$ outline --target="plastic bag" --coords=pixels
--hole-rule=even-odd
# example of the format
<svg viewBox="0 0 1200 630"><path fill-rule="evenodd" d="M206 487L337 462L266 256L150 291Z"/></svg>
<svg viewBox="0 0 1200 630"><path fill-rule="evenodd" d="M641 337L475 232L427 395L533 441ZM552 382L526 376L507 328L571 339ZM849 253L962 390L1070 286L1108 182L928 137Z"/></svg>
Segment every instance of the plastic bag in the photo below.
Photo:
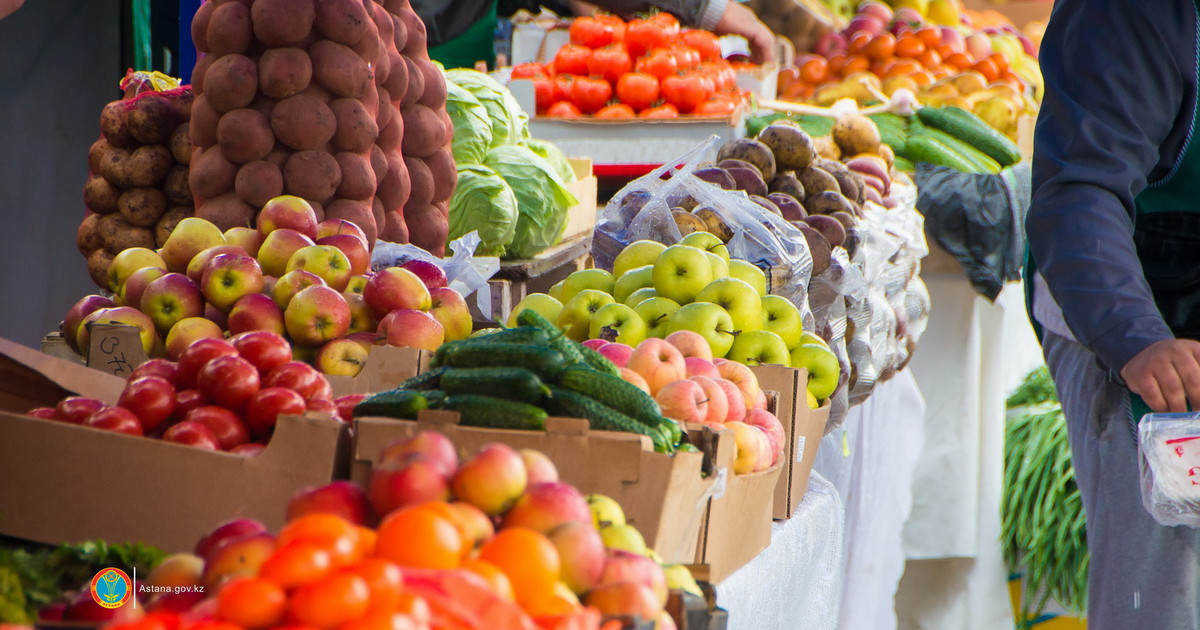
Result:
<svg viewBox="0 0 1200 630"><path fill-rule="evenodd" d="M447 244L451 255L445 258L440 258L415 245L394 243L378 240L372 253L371 268L375 272L384 268L398 266L412 259L424 260L437 265L445 272L450 286L466 298L475 292L477 305L481 313L491 313L491 290L479 290L488 288L488 280L499 271L500 263L498 257L475 257L474 253L482 238L473 231Z"/></svg>
<svg viewBox="0 0 1200 630"><path fill-rule="evenodd" d="M1143 505L1158 523L1165 526L1185 525L1194 528L1200 528L1200 412L1183 413L1151 413L1143 416L1138 423L1138 446Z"/></svg>

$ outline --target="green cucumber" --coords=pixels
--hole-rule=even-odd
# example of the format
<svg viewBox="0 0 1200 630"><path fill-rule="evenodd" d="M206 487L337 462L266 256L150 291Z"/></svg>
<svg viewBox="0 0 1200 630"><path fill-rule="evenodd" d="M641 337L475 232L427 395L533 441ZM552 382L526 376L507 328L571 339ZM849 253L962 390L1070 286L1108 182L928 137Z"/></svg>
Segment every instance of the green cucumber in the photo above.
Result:
<svg viewBox="0 0 1200 630"><path fill-rule="evenodd" d="M964 157L933 137L923 134L918 134L909 137L903 156L914 163L924 162L968 173L977 172L977 166Z"/></svg>
<svg viewBox="0 0 1200 630"><path fill-rule="evenodd" d="M586 395L648 426L658 426L663 417L658 403L648 394L634 385L620 378L585 368L573 367L564 371L559 380L560 386Z"/></svg>
<svg viewBox="0 0 1200 630"><path fill-rule="evenodd" d="M917 135L926 135L939 141L977 166L976 172L991 174L999 173L1001 167L995 160L975 147L960 139L934 127L926 127Z"/></svg>
<svg viewBox="0 0 1200 630"><path fill-rule="evenodd" d="M566 337L560 329L542 315L531 309L524 309L517 317L517 323L523 326L532 326L540 329L548 336L550 347L562 354L568 365L585 362L585 358L579 349L583 346Z"/></svg>
<svg viewBox="0 0 1200 630"><path fill-rule="evenodd" d="M397 385L394 389L415 390L429 390L436 389L439 385L439 381L442 374L446 371L446 367L436 367L410 378Z"/></svg>
<svg viewBox="0 0 1200 630"><path fill-rule="evenodd" d="M474 367L522 367L532 371L544 380L554 380L568 364L563 355L550 347L527 344L514 344L479 341L453 347L443 357L446 366L465 368Z"/></svg>
<svg viewBox="0 0 1200 630"><path fill-rule="evenodd" d="M665 431L658 427L650 427L586 395L569 389L551 386L551 395L547 403L548 410L558 416L583 418L589 421L590 427L595 430L619 431L649 436L656 452L674 452L674 445Z"/></svg>
<svg viewBox="0 0 1200 630"><path fill-rule="evenodd" d="M549 391L547 387L535 373L522 367L478 367L476 368L450 368L440 377L441 388L450 395L471 394L482 394L536 405Z"/></svg>
<svg viewBox="0 0 1200 630"><path fill-rule="evenodd" d="M587 346L580 344L578 348L583 358L583 365L595 371L611 376L618 377L620 372L615 364L597 351Z"/></svg>
<svg viewBox="0 0 1200 630"><path fill-rule="evenodd" d="M424 392L397 388L369 396L355 406L353 410L353 417L380 416L411 420L415 420L418 412L429 407L429 401Z"/></svg>
<svg viewBox="0 0 1200 630"><path fill-rule="evenodd" d="M1015 143L973 113L958 107L922 107L917 112L917 116L925 125L939 129L966 142L992 158L1003 168L1019 162L1022 156Z"/></svg>
<svg viewBox="0 0 1200 630"><path fill-rule="evenodd" d="M459 412L460 416L459 424L467 426L508 429L531 430L544 430L547 414L545 410L537 406L511 400L478 394L459 394L448 396L442 405L442 409Z"/></svg>

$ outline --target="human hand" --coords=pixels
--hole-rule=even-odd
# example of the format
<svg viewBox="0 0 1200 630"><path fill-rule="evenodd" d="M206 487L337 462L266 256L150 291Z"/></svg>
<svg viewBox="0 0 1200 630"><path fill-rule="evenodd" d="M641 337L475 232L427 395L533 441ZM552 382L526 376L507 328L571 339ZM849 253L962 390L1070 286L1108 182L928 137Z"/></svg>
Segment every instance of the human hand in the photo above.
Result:
<svg viewBox="0 0 1200 630"><path fill-rule="evenodd" d="M0 0L0 19L6 17L21 7L24 1L25 0Z"/></svg>
<svg viewBox="0 0 1200 630"><path fill-rule="evenodd" d="M1200 342L1183 339L1169 339L1153 343L1133 357L1119 372L1130 390L1139 395L1154 412L1187 412L1189 401L1193 409L1200 409Z"/></svg>
<svg viewBox="0 0 1200 630"><path fill-rule="evenodd" d="M775 58L775 34L749 9L734 0L730 0L727 4L724 13L713 29L717 35L739 35L746 38L751 48L751 58L754 63L761 64L773 62Z"/></svg>

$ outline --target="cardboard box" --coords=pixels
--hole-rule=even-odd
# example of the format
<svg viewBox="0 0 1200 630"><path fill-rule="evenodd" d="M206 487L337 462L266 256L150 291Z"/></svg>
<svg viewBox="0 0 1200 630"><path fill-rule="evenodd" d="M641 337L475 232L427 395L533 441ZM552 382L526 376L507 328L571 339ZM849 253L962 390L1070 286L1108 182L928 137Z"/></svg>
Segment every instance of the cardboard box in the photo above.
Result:
<svg viewBox="0 0 1200 630"><path fill-rule="evenodd" d="M99 538L115 543L140 541L169 551L191 551L197 540L221 522L237 517L256 518L274 530L283 524L287 502L297 490L345 476L349 448L348 425L325 418L293 417L281 421L270 443L259 456L251 458L21 415L35 406L52 406L67 395L80 394L115 403L125 381L0 339L0 479L0 535L53 544Z"/></svg>
<svg viewBox="0 0 1200 630"><path fill-rule="evenodd" d="M423 410L416 422L382 418L355 418L352 478L365 484L382 448L394 440L410 437L423 430L436 430L450 437L462 458L469 457L487 443L500 442L515 448L532 448L543 452L554 462L563 481L570 483L586 494L598 493L610 496L622 505L629 523L637 527L647 542L669 563L688 563L694 558L702 522L715 479L713 475L704 476L705 470L711 470L713 452L664 454L654 452L648 438L630 433L591 431L586 420L571 418L548 418L545 432L478 428L457 425L458 413ZM720 441L712 429L696 426L694 436L708 435L706 442L719 445Z"/></svg>
<svg viewBox="0 0 1200 630"><path fill-rule="evenodd" d="M807 491L807 484L828 419L830 406L827 402L822 408L813 411L808 408L806 395L808 375L806 370L773 365L750 366L758 379L761 389L778 391L776 414L783 425L785 436L785 445L783 457L784 470L778 478L774 496L773 513L775 519L789 519Z"/></svg>
<svg viewBox="0 0 1200 630"><path fill-rule="evenodd" d="M373 346L369 352L367 362L357 376L353 377L334 375L326 375L335 398L345 395L357 393L375 393L392 389L405 380L427 371L432 354L425 350L388 346Z"/></svg>
<svg viewBox="0 0 1200 630"><path fill-rule="evenodd" d="M593 173L592 160L588 158L577 158L569 157L568 161L572 168L576 177L575 181L568 183L567 188L576 198L579 202L568 210L568 221L561 240L565 242L580 236L590 234L594 231L597 219L598 199L598 180Z"/></svg>

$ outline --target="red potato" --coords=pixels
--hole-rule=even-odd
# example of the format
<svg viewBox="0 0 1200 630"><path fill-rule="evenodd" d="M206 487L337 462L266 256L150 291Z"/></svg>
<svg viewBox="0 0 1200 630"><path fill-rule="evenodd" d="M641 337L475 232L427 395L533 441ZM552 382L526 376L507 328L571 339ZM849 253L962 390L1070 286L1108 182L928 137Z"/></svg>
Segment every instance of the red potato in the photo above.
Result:
<svg viewBox="0 0 1200 630"><path fill-rule="evenodd" d="M278 102L272 112L270 125L279 141L291 148L299 150L308 150L320 148L332 139L337 129L337 121L331 108L316 95L308 92L303 92Z"/></svg>
<svg viewBox="0 0 1200 630"><path fill-rule="evenodd" d="M226 159L218 147L212 147L202 151L194 157L189 172L189 186L194 196L203 199L211 199L233 189L238 166Z"/></svg>
<svg viewBox="0 0 1200 630"><path fill-rule="evenodd" d="M407 40L405 46L400 51L404 56L428 59L427 42L427 32L424 23L411 8L406 7L392 12L398 16L404 25L407 32Z"/></svg>
<svg viewBox="0 0 1200 630"><path fill-rule="evenodd" d="M272 48L263 52L258 62L259 88L262 94L277 99L283 99L298 93L308 87L312 77L312 65L309 55L303 50L292 46L282 48Z"/></svg>
<svg viewBox="0 0 1200 630"><path fill-rule="evenodd" d="M361 0L322 0L316 7L315 26L318 33L326 38L345 45L352 45L360 41L367 31L367 24L371 19L368 13L368 9Z"/></svg>
<svg viewBox="0 0 1200 630"><path fill-rule="evenodd" d="M326 219L342 219L353 223L362 229L367 238L367 242L373 245L375 241L379 236L379 232L372 209L369 202L346 199L339 199L330 203L325 213Z"/></svg>
<svg viewBox="0 0 1200 630"><path fill-rule="evenodd" d="M379 136L375 142L385 153L391 153L397 151L400 147L402 143L404 134L404 122L401 116L392 116L387 124L381 126Z"/></svg>
<svg viewBox="0 0 1200 630"><path fill-rule="evenodd" d="M205 149L217 144L217 125L221 115L209 105L207 97L202 95L197 97L192 107L191 119L188 125L191 146Z"/></svg>
<svg viewBox="0 0 1200 630"><path fill-rule="evenodd" d="M269 200L282 195L284 182L281 167L269 161L263 160L247 162L239 169L235 179L234 189L238 198L253 208L261 209Z"/></svg>
<svg viewBox="0 0 1200 630"><path fill-rule="evenodd" d="M207 2L200 5L193 17L190 27L192 40L198 52L208 54L211 50L207 41L207 30L211 17L215 10L215 3L211 2ZM196 84L193 80L194 88Z"/></svg>
<svg viewBox="0 0 1200 630"><path fill-rule="evenodd" d="M363 37L356 43L349 46L349 49L369 64L374 65L378 60L384 51L383 41L377 26L372 19L365 24L366 31Z"/></svg>
<svg viewBox="0 0 1200 630"><path fill-rule="evenodd" d="M277 143L276 148L263 160L273 164L278 167L281 171L287 160L291 156L292 151L285 147Z"/></svg>
<svg viewBox="0 0 1200 630"><path fill-rule="evenodd" d="M387 213L380 198L377 195L371 202L372 213L377 230L386 225L386 217Z"/></svg>
<svg viewBox="0 0 1200 630"><path fill-rule="evenodd" d="M369 159L371 166L376 178L377 182L381 181L387 173L388 166L387 155L378 145L372 145L370 150Z"/></svg>
<svg viewBox="0 0 1200 630"><path fill-rule="evenodd" d="M407 91L409 83L409 65L401 55L395 51L389 50L387 54L390 61L390 71L381 86L391 95L405 95Z"/></svg>
<svg viewBox="0 0 1200 630"><path fill-rule="evenodd" d="M288 160L283 170L285 192L311 201L324 202L332 197L341 181L340 169L336 160L332 155L323 151L307 150L294 153Z"/></svg>
<svg viewBox="0 0 1200 630"><path fill-rule="evenodd" d="M452 195L457 183L457 167L452 153L449 147L444 147L425 159L425 164L429 167L434 185L433 202L448 200Z"/></svg>
<svg viewBox="0 0 1200 630"><path fill-rule="evenodd" d="M404 212L404 221L408 229L409 242L422 248L439 257L444 254L448 230L448 212L446 202L438 204L430 204L422 206L406 206Z"/></svg>
<svg viewBox="0 0 1200 630"><path fill-rule="evenodd" d="M410 233L403 216L400 211L392 211L385 214L385 224L380 233L380 239L390 242L401 243L408 243L410 238Z"/></svg>
<svg viewBox="0 0 1200 630"><path fill-rule="evenodd" d="M312 61L313 80L336 95L353 98L362 98L374 81L374 75L369 61L348 47L329 40L320 40L313 44L308 51Z"/></svg>
<svg viewBox="0 0 1200 630"><path fill-rule="evenodd" d="M243 164L262 159L270 153L275 143L275 135L270 121L261 112L247 108L230 110L222 116L218 123L217 132L217 142L224 156L235 164Z"/></svg>
<svg viewBox="0 0 1200 630"><path fill-rule="evenodd" d="M391 19L393 23L393 44L397 52L404 50L407 44L408 36L408 30L403 21L396 15L392 14ZM391 45L387 46L390 50Z"/></svg>
<svg viewBox="0 0 1200 630"><path fill-rule="evenodd" d="M444 123L435 111L425 106L419 104L401 109L401 116L403 120L403 138L401 146L403 154L425 158L442 148L448 139L446 127Z"/></svg>
<svg viewBox="0 0 1200 630"><path fill-rule="evenodd" d="M435 186L431 170L424 160L405 155L403 159L409 175L411 188L409 198L404 207L429 205L434 199Z"/></svg>
<svg viewBox="0 0 1200 630"><path fill-rule="evenodd" d="M193 67L192 76L192 85L194 93L197 95L203 94L205 85L205 77L208 69L216 58L210 55L205 55L198 59Z"/></svg>
<svg viewBox="0 0 1200 630"><path fill-rule="evenodd" d="M343 199L361 201L368 201L374 196L377 186L377 181L368 157L360 153L340 152L334 155L341 173L341 181L334 194Z"/></svg>
<svg viewBox="0 0 1200 630"><path fill-rule="evenodd" d="M334 100L329 106L336 120L335 132L332 138L333 144L338 150L359 153L364 153L368 151L379 135L380 130L374 118L359 100L346 98L340 98Z"/></svg>
<svg viewBox="0 0 1200 630"><path fill-rule="evenodd" d="M424 89L418 103L435 110L444 110L445 106L447 93L444 75L431 61L422 61L417 64L424 76Z"/></svg>
<svg viewBox="0 0 1200 630"><path fill-rule="evenodd" d="M255 209L239 199L234 192L229 192L212 199L207 200L196 208L195 216L209 221L223 231L236 227L252 227L255 215Z"/></svg>
<svg viewBox="0 0 1200 630"><path fill-rule="evenodd" d="M397 105L402 108L417 104L424 90L424 75L420 68L414 60L407 56L402 56L406 66L407 88L403 93L397 92L391 92L393 96L397 101Z"/></svg>
<svg viewBox="0 0 1200 630"><path fill-rule="evenodd" d="M302 43L310 36L316 17L316 0L256 0L251 10L253 29L255 36L260 42L269 47L293 46Z"/></svg>
<svg viewBox="0 0 1200 630"><path fill-rule="evenodd" d="M204 95L213 109L220 113L248 106L253 101L258 89L257 63L245 56L238 54L229 54L216 59L208 69L204 77Z"/></svg>
<svg viewBox="0 0 1200 630"><path fill-rule="evenodd" d="M411 183L407 169L402 157L397 154L387 155L388 169L386 175L379 183L376 194L381 200L386 211L399 211L403 208L411 193Z"/></svg>
<svg viewBox="0 0 1200 630"><path fill-rule="evenodd" d="M206 30L206 41L210 55L219 56L234 53L246 53L254 39L251 22L250 7L240 2L227 2L216 7L212 12Z"/></svg>

